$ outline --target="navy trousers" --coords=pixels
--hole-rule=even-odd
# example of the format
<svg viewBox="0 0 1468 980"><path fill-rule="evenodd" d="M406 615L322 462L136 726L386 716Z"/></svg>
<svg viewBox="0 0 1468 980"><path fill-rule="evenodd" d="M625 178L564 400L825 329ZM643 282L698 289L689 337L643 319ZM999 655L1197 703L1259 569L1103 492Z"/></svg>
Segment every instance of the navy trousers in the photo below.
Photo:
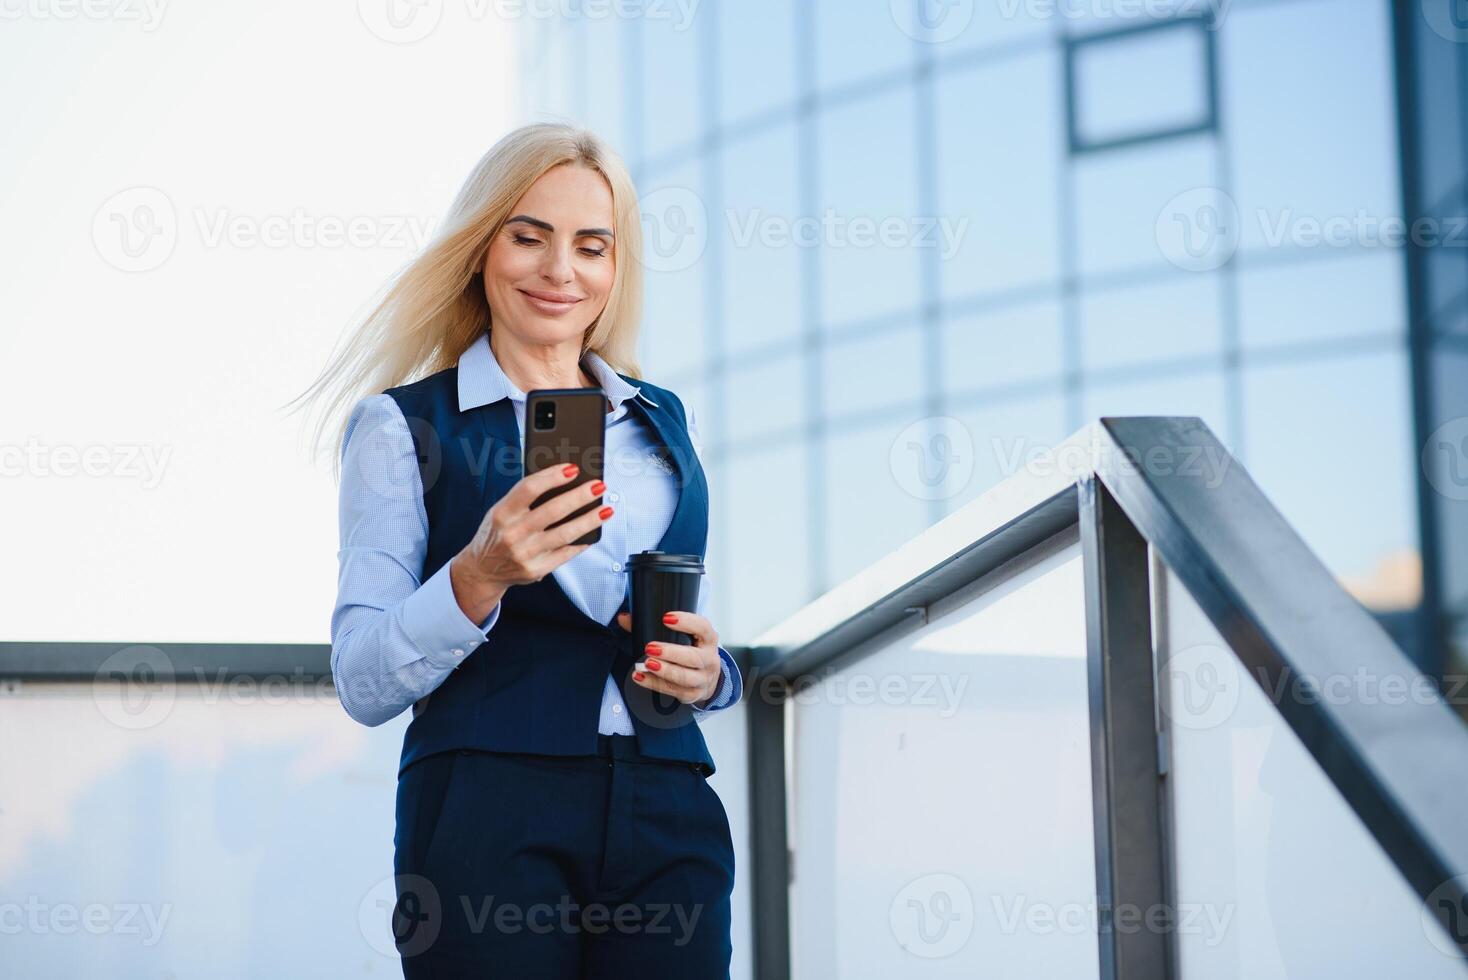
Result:
<svg viewBox="0 0 1468 980"><path fill-rule="evenodd" d="M394 935L406 979L511 978L515 980L700 980L727 979L732 951L730 935L734 856L726 811L698 764L647 759L638 754L634 735L599 735L597 755L573 757L463 750L439 753L417 761L400 775L396 810Z"/></svg>

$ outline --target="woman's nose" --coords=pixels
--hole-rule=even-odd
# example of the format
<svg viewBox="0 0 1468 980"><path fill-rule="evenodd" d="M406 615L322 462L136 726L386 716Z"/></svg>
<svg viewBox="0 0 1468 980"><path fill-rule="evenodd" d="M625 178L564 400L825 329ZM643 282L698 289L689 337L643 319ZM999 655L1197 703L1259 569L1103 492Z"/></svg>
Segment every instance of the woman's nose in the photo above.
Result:
<svg viewBox="0 0 1468 980"><path fill-rule="evenodd" d="M573 266L569 249L557 248L552 248L547 250L542 270L542 276L548 281L556 283L564 283L570 281L574 274Z"/></svg>

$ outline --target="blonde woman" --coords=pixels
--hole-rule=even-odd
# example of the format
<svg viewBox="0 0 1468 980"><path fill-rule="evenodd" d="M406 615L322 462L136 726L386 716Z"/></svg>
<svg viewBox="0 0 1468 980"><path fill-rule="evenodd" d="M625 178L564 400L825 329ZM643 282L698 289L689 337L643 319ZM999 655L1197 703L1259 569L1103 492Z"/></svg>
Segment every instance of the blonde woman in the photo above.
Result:
<svg viewBox="0 0 1468 980"><path fill-rule="evenodd" d="M639 213L633 184L618 156L592 133L545 123L515 130L494 146L465 181L436 240L409 266L308 394L345 421L341 429L339 590L332 621L332 672L345 711L363 724L378 725L412 708L401 755L396 807L394 932L406 977L703 978L728 976L734 859L727 814L706 779L715 768L696 719L738 702L742 682L701 602L666 621L693 641L633 650L624 598L627 557L644 550L706 555L709 489L698 457L697 425L675 393L642 380L634 355L642 294ZM532 500L575 477L571 467L521 477L526 392L534 388L600 388L606 397L605 476L531 509ZM604 505L558 528L549 525L600 496ZM659 698L677 709L671 716L635 708ZM596 526L602 533L595 545L571 543Z"/></svg>

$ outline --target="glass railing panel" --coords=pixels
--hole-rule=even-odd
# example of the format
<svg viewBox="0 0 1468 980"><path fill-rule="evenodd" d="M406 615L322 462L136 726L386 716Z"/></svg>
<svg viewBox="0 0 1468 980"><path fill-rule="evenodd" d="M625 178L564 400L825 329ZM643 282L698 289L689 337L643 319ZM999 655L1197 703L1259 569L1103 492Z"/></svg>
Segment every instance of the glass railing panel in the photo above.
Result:
<svg viewBox="0 0 1468 980"><path fill-rule="evenodd" d="M889 978L1004 976L1093 977L1097 975L1094 868L1081 559L1073 533L931 607L928 623L899 636L889 633L868 642L869 654L837 670L814 672L812 687L792 695L792 958L796 977Z"/></svg>
<svg viewBox="0 0 1468 980"><path fill-rule="evenodd" d="M1269 980L1301 977L1463 979L1468 968L1445 932L1289 727L1174 574L1169 571L1153 588L1159 607L1158 654L1161 713L1170 745L1170 789L1178 915L1177 946L1183 980ZM1413 697L1422 680L1414 674L1391 679L1356 675L1315 679L1323 697L1364 698ZM1303 690L1292 686L1282 696Z"/></svg>

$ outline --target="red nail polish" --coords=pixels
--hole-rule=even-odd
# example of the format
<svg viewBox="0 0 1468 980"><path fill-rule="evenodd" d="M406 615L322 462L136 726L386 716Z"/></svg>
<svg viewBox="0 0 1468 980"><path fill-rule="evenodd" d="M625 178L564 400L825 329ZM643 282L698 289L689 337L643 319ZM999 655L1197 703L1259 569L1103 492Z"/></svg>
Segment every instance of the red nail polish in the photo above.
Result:
<svg viewBox="0 0 1468 980"><path fill-rule="evenodd" d="M663 622L666 624L676 624L678 621L678 616L674 613L670 612L663 615Z"/></svg>
<svg viewBox="0 0 1468 980"><path fill-rule="evenodd" d="M660 661L653 659L646 660L647 669L654 671L660 671L662 666Z"/></svg>
<svg viewBox="0 0 1468 980"><path fill-rule="evenodd" d="M598 480L591 483L591 492L593 496L602 494L606 490L606 485L604 481Z"/></svg>
<svg viewBox="0 0 1468 980"><path fill-rule="evenodd" d="M613 514L613 508L610 506L605 506L599 510L599 515L602 520L608 519Z"/></svg>
<svg viewBox="0 0 1468 980"><path fill-rule="evenodd" d="M579 465L572 463L566 465L563 469L563 475L567 477L574 477L579 471Z"/></svg>
<svg viewBox="0 0 1468 980"><path fill-rule="evenodd" d="M645 678L645 674L641 672L635 672L633 676L635 680L639 681L643 681Z"/></svg>
<svg viewBox="0 0 1468 980"><path fill-rule="evenodd" d="M659 651L659 649L656 642L649 642L645 647L645 654L656 655Z"/></svg>

